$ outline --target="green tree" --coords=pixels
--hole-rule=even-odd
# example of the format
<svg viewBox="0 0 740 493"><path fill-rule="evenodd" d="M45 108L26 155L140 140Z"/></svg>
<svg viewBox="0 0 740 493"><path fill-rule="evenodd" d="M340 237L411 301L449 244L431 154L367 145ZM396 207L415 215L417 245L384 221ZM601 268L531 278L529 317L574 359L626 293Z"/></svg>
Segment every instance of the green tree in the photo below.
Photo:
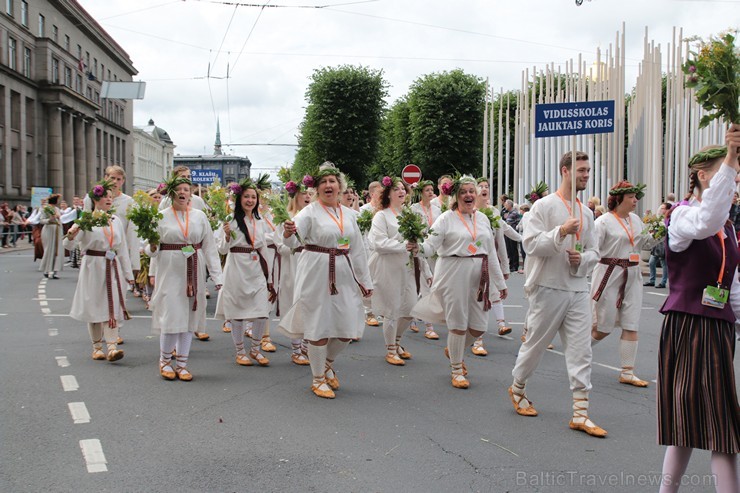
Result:
<svg viewBox="0 0 740 493"><path fill-rule="evenodd" d="M384 115L381 125L380 147L378 159L368 170L369 179L373 180L385 175L399 176L404 166L412 162L411 157L409 117L409 106L405 97L396 102Z"/></svg>
<svg viewBox="0 0 740 493"><path fill-rule="evenodd" d="M377 160L381 122L388 86L382 75L382 71L361 67L344 65L333 68L323 68L315 70L306 93L307 107L304 119L300 126L299 147L293 168L293 176L299 177L316 171L323 161L331 161L357 182L365 183L368 166Z"/></svg>

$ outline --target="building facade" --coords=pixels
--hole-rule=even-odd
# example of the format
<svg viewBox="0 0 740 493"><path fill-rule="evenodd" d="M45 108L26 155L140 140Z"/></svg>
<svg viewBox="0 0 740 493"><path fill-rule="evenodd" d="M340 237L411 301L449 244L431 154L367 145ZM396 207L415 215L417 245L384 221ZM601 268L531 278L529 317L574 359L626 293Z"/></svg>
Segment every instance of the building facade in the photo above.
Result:
<svg viewBox="0 0 740 493"><path fill-rule="evenodd" d="M132 155L133 106L131 101L100 99L101 81L130 81L137 72L129 56L75 0L7 0L2 3L0 14L0 200L23 202L30 200L32 187L50 187L70 202L73 195L82 195L88 190L91 183L101 178L106 167L113 164L120 165L131 175ZM134 186L128 182L126 188L130 191Z"/></svg>
<svg viewBox="0 0 740 493"><path fill-rule="evenodd" d="M166 131L155 125L151 118L146 127L135 127L133 133L133 177L132 181L134 190L146 190L157 187L172 172L175 145Z"/></svg>
<svg viewBox="0 0 740 493"><path fill-rule="evenodd" d="M214 155L184 156L178 155L174 157L174 166L182 165L186 166L192 170L220 170L223 180L223 184L240 181L250 176L251 162L248 157L242 157L222 154L222 147L220 139L220 126L217 121L216 139L214 145Z"/></svg>

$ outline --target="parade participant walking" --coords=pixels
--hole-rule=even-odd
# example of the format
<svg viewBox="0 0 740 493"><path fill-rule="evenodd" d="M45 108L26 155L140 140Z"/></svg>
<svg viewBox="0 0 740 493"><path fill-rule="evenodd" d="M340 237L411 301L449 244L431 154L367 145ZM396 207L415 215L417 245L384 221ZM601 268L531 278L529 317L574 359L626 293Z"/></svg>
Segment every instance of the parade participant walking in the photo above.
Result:
<svg viewBox="0 0 740 493"><path fill-rule="evenodd" d="M413 248L401 236L397 217L403 206L407 193L406 189L400 178L387 176L382 179L381 208L374 216L368 236L369 254L369 266L373 284L384 288L375 293L372 299L373 312L383 317L383 334L387 352L385 359L390 365L405 366L405 360L411 359L411 354L400 345L401 337L412 321L410 312L418 299L417 285L427 280L421 279L424 268L417 263L416 267L409 263L409 250Z"/></svg>
<svg viewBox="0 0 740 493"><path fill-rule="evenodd" d="M370 211L374 214L381 208L380 203L380 198L383 188L379 181L373 181L368 186L369 201L359 208L360 214L366 210ZM375 327L379 326L379 322L372 310L372 303L370 298L362 298L365 315L365 324L369 326ZM363 237L364 245L366 250L368 249L366 234Z"/></svg>
<svg viewBox="0 0 740 493"><path fill-rule="evenodd" d="M59 194L54 194L48 197L47 205L43 206L39 218L39 223L43 225L41 232L41 240L43 247L43 256L38 270L42 272L45 278L49 278L58 279L57 273L63 269L64 252L64 248L62 244L63 238L62 226L60 221L61 215L60 209L57 207L61 197Z"/></svg>
<svg viewBox="0 0 740 493"><path fill-rule="evenodd" d="M453 182L451 175L443 175L438 178L437 183L438 184L439 196L433 198L431 202L434 205L442 211L446 211L449 207L450 203L450 196L444 191L449 189L449 185Z"/></svg>
<svg viewBox="0 0 740 493"><path fill-rule="evenodd" d="M318 199L298 213L293 220L285 223L283 235L287 246L294 248L302 246L295 236L296 230L305 244L297 261L294 303L282 318L279 326L291 339L304 338L309 342L308 355L313 376L311 390L319 397L334 398L339 382L333 363L338 354L348 345L351 339L360 337L364 328L362 296L372 296L372 284L367 265L367 258L361 233L353 215L344 207L339 205L338 197L345 185L340 171L331 163L323 163L314 179Z"/></svg>
<svg viewBox="0 0 740 493"><path fill-rule="evenodd" d="M668 267L665 258L665 242L660 242L652 248L648 264L649 264L649 280L642 285L647 286L653 286L659 289L665 288L668 280ZM658 207L657 216L662 219L663 219L672 207L671 203L665 202ZM660 264L662 273L660 282L656 284L657 265Z"/></svg>
<svg viewBox="0 0 740 493"><path fill-rule="evenodd" d="M110 182L104 180L92 188L88 195L93 205L93 213L102 213L103 220L107 220L108 226L93 226L90 231L83 230L76 223L70 228L64 241L64 246L70 250L77 248L86 253L81 262L79 276L72 303L70 315L73 319L87 323L90 337L93 346L92 359L114 361L120 360L125 355L117 346L119 323L128 317L124 300L125 283L133 284L134 278L130 262L124 227L119 217L110 213L113 202ZM107 354L102 351L104 337L107 347Z"/></svg>
<svg viewBox="0 0 740 493"><path fill-rule="evenodd" d="M270 308L270 302L275 293L270 279L271 265L267 260L267 242L266 235L259 212L259 190L256 183L248 178L238 184L230 187L234 197L234 218L229 222L225 222L218 235L217 244L219 253L227 256L223 274L223 286L219 293L216 309L216 318L230 320L232 325L231 335L236 349L236 363L243 366L252 366L252 360L262 366L269 366L269 360L260 353L260 346ZM252 323L251 347L248 354L244 347L244 332L243 323L248 320Z"/></svg>
<svg viewBox="0 0 740 493"><path fill-rule="evenodd" d="M487 331L490 307L490 284L498 291L502 300L507 296L507 288L495 253L494 236L488 218L482 213L475 210L476 182L473 177L463 176L445 185L443 192L450 197L450 210L441 214L432 227L435 234L428 237L418 249L426 258L435 254L439 257L436 263L433 282L429 295L423 297L412 310L413 316L436 323L445 323L448 329L447 349L451 367L451 382L454 388L468 388L470 384L467 378L463 361L465 348L471 345L473 340Z"/></svg>
<svg viewBox="0 0 740 493"><path fill-rule="evenodd" d="M419 183L416 189L419 197L419 201L411 205L411 210L422 216L429 229L433 224L441 214L440 208L432 204L432 200L435 196L434 191L434 183L430 180L424 180ZM438 340L439 336L436 332L432 323L424 320L425 330L424 337L431 340ZM433 275L436 258L432 257L427 259L427 263ZM425 283L421 283L421 295L423 296L429 293L429 286Z"/></svg>
<svg viewBox="0 0 740 493"><path fill-rule="evenodd" d="M157 260L156 281L150 304L152 311L152 329L160 333L160 373L163 378L173 381L176 377L187 382L193 378L187 367L188 358L194 330L206 325L205 319L206 309L205 282L206 265L216 286L220 290L222 273L214 238L208 219L203 212L189 207L191 188L191 180L175 175L166 184L165 191L173 205L162 211L163 218L157 223L161 244L147 246L146 253ZM171 360L175 349L177 354L177 366L173 371Z"/></svg>
<svg viewBox="0 0 740 493"><path fill-rule="evenodd" d="M636 208L639 200L643 197L645 185L633 185L628 181L620 181L609 192L608 207L611 212L600 217L595 221L595 229L599 247L600 259L591 276L592 280L591 293L595 318L592 331L592 346L607 337L615 328L622 328L619 349L621 368L619 382L639 387L648 387L648 382L638 378L634 373L638 344L638 330L642 307L643 290L642 285L642 274L639 266L641 249L649 248L657 242L646 230L640 218L633 212Z"/></svg>
<svg viewBox="0 0 740 493"><path fill-rule="evenodd" d="M592 214L570 191L574 180L576 192L586 189L591 168L588 156L582 152L576 153L576 164L572 163L571 155L569 151L560 159L559 168L562 179L558 192L539 199L533 206L523 236L523 241L527 257L527 276L524 288L529 301L529 310L526 322L528 330L527 339L522 343L513 372L514 381L508 392L516 412L524 416L536 416L537 412L525 393L525 385L538 366L543 354L555 335L559 333L565 345L565 357L573 399L573 413L569 425L571 429L583 431L593 436L604 437L608 433L593 423L588 415L592 351L590 340L592 321L587 278L599 258Z"/></svg>
<svg viewBox="0 0 740 493"><path fill-rule="evenodd" d="M717 492L740 492L736 458L740 448L740 417L733 360L735 352L734 324L740 311L740 284L736 273L740 256L733 226L727 219L740 172L738 153L740 145L740 125L733 124L726 134L726 147L714 146L703 150L689 160L689 185L692 196L674 208L669 216L666 258L669 268L669 295L661 310L665 317L660 337L657 386L658 444L667 446L663 465L661 493L677 492L693 449L711 450L711 467Z"/></svg>

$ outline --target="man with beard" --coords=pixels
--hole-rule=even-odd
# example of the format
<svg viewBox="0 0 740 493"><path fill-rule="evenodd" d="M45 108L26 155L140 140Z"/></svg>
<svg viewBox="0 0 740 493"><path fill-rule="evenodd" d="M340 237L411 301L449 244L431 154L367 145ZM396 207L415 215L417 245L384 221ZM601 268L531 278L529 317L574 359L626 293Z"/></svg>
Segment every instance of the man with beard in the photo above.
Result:
<svg viewBox="0 0 740 493"><path fill-rule="evenodd" d="M524 288L530 307L527 318L528 336L521 346L512 374L514 378L508 393L517 413L524 416L536 416L537 412L525 393L525 384L536 369L548 345L558 332L565 346L564 350L571 391L573 392L573 412L569 427L597 437L605 437L607 433L588 418L588 399L590 388L592 352L590 341L592 318L587 277L599 259L597 239L594 230L593 213L571 193L572 179L578 192L587 188L591 168L588 156L582 152L576 152L576 163L572 166L572 155L569 151L560 160L561 183L557 192L542 198L533 205L523 236L524 248L528 256L527 276Z"/></svg>

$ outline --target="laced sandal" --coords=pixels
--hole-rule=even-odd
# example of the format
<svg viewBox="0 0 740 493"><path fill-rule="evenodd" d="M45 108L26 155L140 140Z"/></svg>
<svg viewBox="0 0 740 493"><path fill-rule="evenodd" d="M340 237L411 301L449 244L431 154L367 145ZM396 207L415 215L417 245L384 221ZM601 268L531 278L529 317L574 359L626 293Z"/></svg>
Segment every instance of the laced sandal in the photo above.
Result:
<svg viewBox="0 0 740 493"><path fill-rule="evenodd" d="M464 362L462 362L462 374L463 376L467 376L468 375L468 371L466 366ZM449 349L446 347L445 346L444 353L448 360L450 359L449 353Z"/></svg>
<svg viewBox="0 0 740 493"><path fill-rule="evenodd" d="M527 329L525 327L522 332L521 338L521 342L524 343L526 340L527 333Z"/></svg>
<svg viewBox="0 0 740 493"><path fill-rule="evenodd" d="M327 384L333 391L337 391L340 387L340 383L337 377L337 373L332 367L331 363L327 363L325 367L325 380Z"/></svg>
<svg viewBox="0 0 740 493"><path fill-rule="evenodd" d="M114 349L113 350L109 350L107 354L106 359L110 362L118 361L124 357L124 353L122 350Z"/></svg>
<svg viewBox="0 0 740 493"><path fill-rule="evenodd" d="M392 365L397 366L404 366L405 362L398 353L398 347L395 345L386 345L387 353L385 357L386 362Z"/></svg>
<svg viewBox="0 0 740 493"><path fill-rule="evenodd" d="M620 383L642 388L648 387L649 383L637 377L633 372L633 368L624 367L620 373L619 382Z"/></svg>
<svg viewBox="0 0 740 493"><path fill-rule="evenodd" d="M106 356L102 349L98 348L94 348L92 354L92 359L95 360L105 360Z"/></svg>
<svg viewBox="0 0 740 493"><path fill-rule="evenodd" d="M270 362L267 358L262 355L258 350L253 350L248 353L248 357L252 360L258 363L259 366L263 366L264 367L269 366Z"/></svg>
<svg viewBox="0 0 740 493"><path fill-rule="evenodd" d="M261 342L261 349L266 352L276 352L276 347L272 341L271 342L270 336L263 336Z"/></svg>
<svg viewBox="0 0 740 493"><path fill-rule="evenodd" d="M413 322L409 325L409 329L411 332L418 333L419 331L419 329L416 323L414 322Z"/></svg>
<svg viewBox="0 0 740 493"><path fill-rule="evenodd" d="M461 371L461 367L456 369L454 369L451 378L451 383L454 388L465 389L469 388L470 384L469 380L465 377Z"/></svg>
<svg viewBox="0 0 740 493"><path fill-rule="evenodd" d="M499 321L498 322L498 334L499 336L503 336L508 334L512 332L512 328L507 326L506 327L505 321L501 320Z"/></svg>
<svg viewBox="0 0 740 493"><path fill-rule="evenodd" d="M379 326L379 323L377 319L373 316L369 316L367 317L366 318L366 325L370 326L375 327Z"/></svg>
<svg viewBox="0 0 740 493"><path fill-rule="evenodd" d="M247 357L246 353L242 354L237 353L235 360L238 365L245 366L253 366L253 364L251 360Z"/></svg>
<svg viewBox="0 0 740 493"><path fill-rule="evenodd" d="M134 288L133 291L133 296L138 298L141 297L141 292L136 288Z"/></svg>
<svg viewBox="0 0 740 493"><path fill-rule="evenodd" d="M193 335L197 339L201 341L208 341L210 338L209 334L205 332L199 332L195 331Z"/></svg>
<svg viewBox="0 0 740 493"><path fill-rule="evenodd" d="M315 378L311 386L311 390L316 396L327 399L335 399L335 394L331 388L327 385L326 379L315 380Z"/></svg>
<svg viewBox="0 0 740 493"><path fill-rule="evenodd" d="M310 365L310 363L307 357L301 353L297 353L292 353L291 356L291 362L297 365L302 366Z"/></svg>
<svg viewBox="0 0 740 493"><path fill-rule="evenodd" d="M397 349L397 353L399 357L403 360L408 360L412 359L412 355L403 347L398 344L396 345Z"/></svg>
<svg viewBox="0 0 740 493"><path fill-rule="evenodd" d="M518 394L514 392L512 387L509 387L508 392L512 403L517 414L524 416L537 416L538 413L534 407L532 402L527 398L525 394ZM521 406L523 400L525 403L530 404L526 407Z"/></svg>
<svg viewBox="0 0 740 493"><path fill-rule="evenodd" d="M439 339L439 335L432 329L426 329L425 334L424 332L424 337L431 340L437 340Z"/></svg>
<svg viewBox="0 0 740 493"><path fill-rule="evenodd" d="M246 338L252 339L252 329L253 328L249 327L244 330L244 334Z"/></svg>
<svg viewBox="0 0 740 493"><path fill-rule="evenodd" d="M177 366L175 370L178 379L182 381L191 381L193 380L193 376L186 367L182 366Z"/></svg>
<svg viewBox="0 0 740 493"><path fill-rule="evenodd" d="M473 344L471 350L473 354L480 356L486 356L488 355L488 351L484 347L482 339L476 339L476 340Z"/></svg>
<svg viewBox="0 0 740 493"><path fill-rule="evenodd" d="M224 323L222 326L222 331L225 333L231 333L232 329L227 323L228 322L224 322Z"/></svg>
<svg viewBox="0 0 740 493"><path fill-rule="evenodd" d="M175 380L176 374L173 368L172 369L171 361L166 362L160 362L160 375L166 380Z"/></svg>
<svg viewBox="0 0 740 493"><path fill-rule="evenodd" d="M124 339L123 341L122 337L118 336L117 339L116 344L119 345L123 345L124 343Z"/></svg>
<svg viewBox="0 0 740 493"><path fill-rule="evenodd" d="M587 414L588 404L584 407L579 406L578 402L588 402L588 398L574 398L574 406L579 409L574 409L572 418L569 423L570 430L571 429L584 432L594 437L603 438L608 435L607 431L598 426L590 420ZM583 419L583 422L574 422L574 419Z"/></svg>

